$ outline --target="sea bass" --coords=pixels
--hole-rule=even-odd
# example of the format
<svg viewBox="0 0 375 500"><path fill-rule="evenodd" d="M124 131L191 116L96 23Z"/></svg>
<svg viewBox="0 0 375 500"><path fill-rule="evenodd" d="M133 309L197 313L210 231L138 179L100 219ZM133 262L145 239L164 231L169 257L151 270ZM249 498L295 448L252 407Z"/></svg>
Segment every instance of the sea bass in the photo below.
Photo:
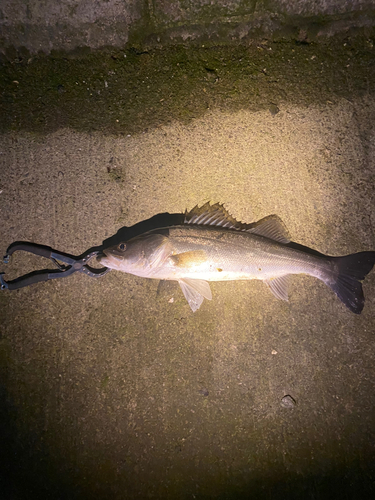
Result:
<svg viewBox="0 0 375 500"><path fill-rule="evenodd" d="M318 278L331 288L342 302L354 313L360 314L364 306L364 297L361 282L371 270L375 262L375 251L362 252L341 257L333 257L293 247L286 228L279 218L275 216L267 217L253 224L244 224L234 219L222 205L205 203L201 208L196 207L185 215L184 223L180 225L155 229L105 250L104 255L98 260L106 267L143 277L164 280L177 280L193 312L197 311L205 298L211 301L212 295L208 281L249 280L254 279L263 280L278 299L288 300L288 282L291 274L306 274Z"/></svg>

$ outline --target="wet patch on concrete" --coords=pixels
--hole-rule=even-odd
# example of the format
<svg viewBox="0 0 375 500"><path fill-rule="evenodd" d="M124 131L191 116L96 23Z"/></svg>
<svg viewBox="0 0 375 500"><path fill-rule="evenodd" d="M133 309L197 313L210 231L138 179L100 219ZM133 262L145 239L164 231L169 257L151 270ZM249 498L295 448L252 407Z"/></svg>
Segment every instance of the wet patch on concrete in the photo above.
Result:
<svg viewBox="0 0 375 500"><path fill-rule="evenodd" d="M177 120L185 123L202 116L211 108L226 111L268 109L273 116L281 103L288 102L304 107L313 104L325 105L326 101L342 97L350 100L354 96L373 94L375 80L373 38L368 37L330 39L326 43L278 42L265 41L246 46L227 47L213 46L154 48L143 50L132 48L124 50L83 51L69 54L57 52L50 56L31 56L27 53L16 53L1 64L0 81L2 92L0 104L0 130L23 130L44 133L49 133L62 127L67 127L81 131L99 131L107 133L122 134L141 132Z"/></svg>

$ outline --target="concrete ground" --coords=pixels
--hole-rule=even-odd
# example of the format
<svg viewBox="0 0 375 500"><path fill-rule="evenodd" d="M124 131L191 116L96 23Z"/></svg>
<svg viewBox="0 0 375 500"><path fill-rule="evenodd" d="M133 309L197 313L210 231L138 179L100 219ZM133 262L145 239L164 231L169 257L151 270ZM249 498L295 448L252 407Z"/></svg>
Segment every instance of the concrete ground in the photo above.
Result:
<svg viewBox="0 0 375 500"><path fill-rule="evenodd" d="M121 499L150 498L236 498L373 498L375 494L374 334L375 330L375 271L364 281L365 307L361 316L353 315L322 282L306 276L293 277L289 302L278 301L262 282L213 283L213 301L205 301L198 312L192 313L179 288L113 271L97 281L81 274L0 294L1 446L3 498ZM245 51L249 59L237 74L230 67L240 63L228 49L219 49L227 71L209 65L195 78L193 91L186 91L192 71L188 64L201 49L187 53L183 70L165 64L160 90L153 87L151 67L149 88L144 92L138 73L123 81L112 74L104 78L98 106L86 97L78 99L61 73L60 81L45 70L31 82L38 90L51 78L52 99L46 94L25 100L12 89L27 85L32 66L46 68L54 60L32 60L28 66L4 63L2 133L0 137L0 175L1 253L15 240L32 241L77 255L103 242L120 230L164 212L179 213L205 201L221 202L236 219L250 223L272 213L282 217L294 241L334 256L375 249L375 147L374 48L370 40L359 40L354 48L345 42L328 47L288 44L281 48L290 57L261 63L280 47L260 47ZM20 252L1 268L9 279L47 265L48 261ZM256 78L245 72L255 57L260 61ZM135 94L132 104L120 93L126 84ZM111 95L102 97L111 77L115 81ZM84 87L83 77L65 74ZM82 56L80 71L91 70ZM169 94L173 75L180 82Z"/></svg>

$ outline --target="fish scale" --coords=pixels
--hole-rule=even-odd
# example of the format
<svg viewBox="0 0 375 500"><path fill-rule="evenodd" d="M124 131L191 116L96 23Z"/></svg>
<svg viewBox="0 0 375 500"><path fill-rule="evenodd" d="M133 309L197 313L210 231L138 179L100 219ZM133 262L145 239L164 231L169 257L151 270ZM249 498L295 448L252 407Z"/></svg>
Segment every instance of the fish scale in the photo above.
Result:
<svg viewBox="0 0 375 500"><path fill-rule="evenodd" d="M187 252L191 253L191 265L180 270L190 277L194 277L211 281L259 279L264 280L288 274L306 273L319 278L332 267L331 263L319 257L307 254L261 236L244 232L234 231L226 231L223 235L223 229L183 227L177 229L171 228L169 232L169 241L175 253L179 254ZM206 273L198 276L194 260L194 252L202 250L206 253L207 259L204 266L200 265L200 273ZM224 277L227 272L229 277ZM217 271L218 267L222 271Z"/></svg>

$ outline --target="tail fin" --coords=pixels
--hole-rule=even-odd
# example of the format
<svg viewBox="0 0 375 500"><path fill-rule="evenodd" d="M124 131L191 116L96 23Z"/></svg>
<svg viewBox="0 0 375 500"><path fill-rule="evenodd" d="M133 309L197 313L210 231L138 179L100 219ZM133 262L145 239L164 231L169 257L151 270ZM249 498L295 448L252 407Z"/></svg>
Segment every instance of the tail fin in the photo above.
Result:
<svg viewBox="0 0 375 500"><path fill-rule="evenodd" d="M326 282L331 288L342 302L354 313L360 314L364 306L365 300L361 282L374 266L375 260L375 251L362 252L342 257L333 257L331 258L335 265L337 274L335 282Z"/></svg>

